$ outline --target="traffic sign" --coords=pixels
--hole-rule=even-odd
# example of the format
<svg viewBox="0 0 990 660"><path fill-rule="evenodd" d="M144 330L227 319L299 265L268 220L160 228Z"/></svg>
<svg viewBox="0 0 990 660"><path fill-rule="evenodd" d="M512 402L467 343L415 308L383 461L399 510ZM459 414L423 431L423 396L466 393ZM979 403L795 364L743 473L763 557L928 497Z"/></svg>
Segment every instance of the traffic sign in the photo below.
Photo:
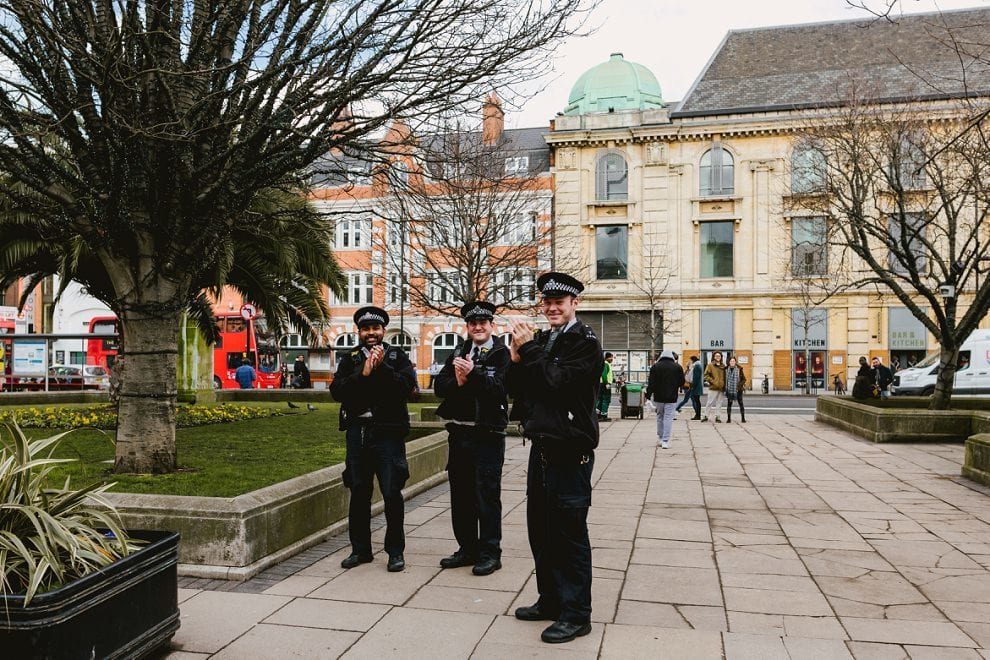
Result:
<svg viewBox="0 0 990 660"><path fill-rule="evenodd" d="M256 317L257 313L257 309L252 303L246 303L241 306L240 311L240 315L243 319L248 320L252 320Z"/></svg>

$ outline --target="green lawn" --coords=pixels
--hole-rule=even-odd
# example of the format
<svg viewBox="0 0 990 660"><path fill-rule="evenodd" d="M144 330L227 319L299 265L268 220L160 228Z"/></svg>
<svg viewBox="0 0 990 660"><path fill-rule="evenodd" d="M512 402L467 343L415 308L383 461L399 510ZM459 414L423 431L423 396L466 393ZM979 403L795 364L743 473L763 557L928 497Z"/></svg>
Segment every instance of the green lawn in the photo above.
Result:
<svg viewBox="0 0 990 660"><path fill-rule="evenodd" d="M115 481L114 491L142 493L231 497L329 466L343 462L345 453L343 432L338 431L338 404L316 403L316 411L308 411L303 403L301 409L289 411L285 403L250 403L249 406L268 407L291 414L268 418L177 429L179 472L169 475L115 475L111 473L113 456L113 433L82 429L71 433L63 440L56 456L81 459L79 463L58 468L55 474L62 481L68 474L75 486L96 481ZM56 433L58 429L25 429L29 437L42 437ZM411 404L410 411L417 411L422 404ZM419 431L417 437L430 431Z"/></svg>

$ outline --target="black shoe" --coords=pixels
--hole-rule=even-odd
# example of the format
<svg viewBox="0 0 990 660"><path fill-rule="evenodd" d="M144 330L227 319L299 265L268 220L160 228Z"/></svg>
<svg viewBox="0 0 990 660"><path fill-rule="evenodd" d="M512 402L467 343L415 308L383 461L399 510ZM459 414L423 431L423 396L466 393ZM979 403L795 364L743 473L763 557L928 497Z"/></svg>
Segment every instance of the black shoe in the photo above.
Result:
<svg viewBox="0 0 990 660"><path fill-rule="evenodd" d="M404 558L402 554L390 555L387 565L388 572L400 572L404 570L405 566Z"/></svg>
<svg viewBox="0 0 990 660"><path fill-rule="evenodd" d="M441 568L448 569L472 565L476 563L477 560L473 556L459 550L451 555L440 560L440 564Z"/></svg>
<svg viewBox="0 0 990 660"><path fill-rule="evenodd" d="M607 416L602 416L601 418L600 416L600 421L611 421L611 418Z"/></svg>
<svg viewBox="0 0 990 660"><path fill-rule="evenodd" d="M693 416L695 417L691 417L690 420L696 421L700 421L702 417L698 416Z"/></svg>
<svg viewBox="0 0 990 660"><path fill-rule="evenodd" d="M542 632L541 639L547 643L563 643L571 641L577 637L589 634L591 630L591 623L580 624L576 624L560 621L556 621Z"/></svg>
<svg viewBox="0 0 990 660"><path fill-rule="evenodd" d="M493 558L482 558L473 566L472 573L477 576L485 576L491 574L502 567L500 560Z"/></svg>
<svg viewBox="0 0 990 660"><path fill-rule="evenodd" d="M353 553L341 561L341 567L345 569L350 569L364 563L368 563L372 562L373 558L371 555L362 555L358 553Z"/></svg>
<svg viewBox="0 0 990 660"><path fill-rule="evenodd" d="M520 620L529 621L534 621L555 620L558 615L555 613L544 612L538 603L531 606L518 607L515 611L515 617Z"/></svg>

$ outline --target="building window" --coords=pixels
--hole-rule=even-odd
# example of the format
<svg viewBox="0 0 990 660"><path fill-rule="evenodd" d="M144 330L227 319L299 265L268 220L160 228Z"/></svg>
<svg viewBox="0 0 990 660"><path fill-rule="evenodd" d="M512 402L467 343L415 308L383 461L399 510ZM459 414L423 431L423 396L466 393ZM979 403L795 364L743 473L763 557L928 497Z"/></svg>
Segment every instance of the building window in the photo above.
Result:
<svg viewBox="0 0 990 660"><path fill-rule="evenodd" d="M731 220L727 222L706 222L700 224L700 276L704 278L733 277L733 252L734 224Z"/></svg>
<svg viewBox="0 0 990 660"><path fill-rule="evenodd" d="M792 275L802 277L824 275L827 271L826 219L822 217L794 217L791 222L792 243L791 264Z"/></svg>
<svg viewBox="0 0 990 660"><path fill-rule="evenodd" d="M331 293L331 304L340 305L363 305L372 303L373 291L373 274L366 272L353 272L346 275L347 281L347 285L343 297L337 297Z"/></svg>
<svg viewBox="0 0 990 660"><path fill-rule="evenodd" d="M437 336L433 341L433 345L432 349L433 353L432 363L444 364L449 356L454 350L459 340L459 336L454 333L445 333Z"/></svg>
<svg viewBox="0 0 990 660"><path fill-rule="evenodd" d="M536 302L535 287L535 272L531 269L520 269L501 272L499 279L501 284L499 293L503 302L513 305Z"/></svg>
<svg viewBox="0 0 990 660"><path fill-rule="evenodd" d="M901 215L890 216L888 226L890 252L889 257L890 271L900 275L907 275L912 269L917 273L921 274L926 265L924 233L927 222L924 213L905 213Z"/></svg>
<svg viewBox="0 0 990 660"><path fill-rule="evenodd" d="M602 201L623 201L628 199L628 172L625 158L620 153L610 152L599 157L596 166L596 199Z"/></svg>
<svg viewBox="0 0 990 660"><path fill-rule="evenodd" d="M348 218L337 220L336 226L335 249L339 250L350 249L369 249L370 220L366 219Z"/></svg>
<svg viewBox="0 0 990 660"><path fill-rule="evenodd" d="M528 171L529 163L529 159L526 155L521 157L509 157L505 159L505 175L524 174Z"/></svg>
<svg viewBox="0 0 990 660"><path fill-rule="evenodd" d="M902 190L915 190L924 189L928 186L927 173L925 169L927 159L921 146L916 139L904 137L896 147L891 164L891 180L897 182Z"/></svg>
<svg viewBox="0 0 990 660"><path fill-rule="evenodd" d="M501 219L504 224L501 243L508 245L524 245L531 244L536 240L537 232L537 212L527 211L517 213L508 215Z"/></svg>
<svg viewBox="0 0 990 660"><path fill-rule="evenodd" d="M400 332L392 335L387 341L390 345L402 348L407 353L409 353L412 347L412 340L409 334L405 332Z"/></svg>
<svg viewBox="0 0 990 660"><path fill-rule="evenodd" d="M734 163L732 155L721 147L721 143L717 143L702 156L700 163L700 175L701 179L700 192L701 196L722 196L734 194Z"/></svg>
<svg viewBox="0 0 990 660"><path fill-rule="evenodd" d="M404 302L410 299L409 294L408 283L403 282L403 276L398 273L390 273L387 278L386 283L386 305L400 305Z"/></svg>
<svg viewBox="0 0 990 660"><path fill-rule="evenodd" d="M443 170L444 179L450 181L457 181L465 178L466 174L466 164L462 162L449 162L444 163Z"/></svg>
<svg viewBox="0 0 990 660"><path fill-rule="evenodd" d="M596 280L618 280L627 279L628 273L628 226L611 225L596 227Z"/></svg>
<svg viewBox="0 0 990 660"><path fill-rule="evenodd" d="M393 184L397 189L404 190L408 187L409 172L409 168L405 161L401 160L396 160L391 163L391 168Z"/></svg>
<svg viewBox="0 0 990 660"><path fill-rule="evenodd" d="M358 346L359 342L359 338L357 333L346 333L337 337L335 341L335 347L338 349L352 349Z"/></svg>
<svg viewBox="0 0 990 660"><path fill-rule="evenodd" d="M388 247L397 249L404 248L409 242L408 229L406 221L389 220L386 224L386 231Z"/></svg>
<svg viewBox="0 0 990 660"><path fill-rule="evenodd" d="M441 305L447 305L459 302L459 297L455 288L459 283L459 277L455 270L446 270L441 273L429 273L427 281L427 299L434 304Z"/></svg>
<svg viewBox="0 0 990 660"><path fill-rule="evenodd" d="M794 149L791 164L791 192L797 194L819 192L824 190L825 174L825 156L818 148L802 145Z"/></svg>

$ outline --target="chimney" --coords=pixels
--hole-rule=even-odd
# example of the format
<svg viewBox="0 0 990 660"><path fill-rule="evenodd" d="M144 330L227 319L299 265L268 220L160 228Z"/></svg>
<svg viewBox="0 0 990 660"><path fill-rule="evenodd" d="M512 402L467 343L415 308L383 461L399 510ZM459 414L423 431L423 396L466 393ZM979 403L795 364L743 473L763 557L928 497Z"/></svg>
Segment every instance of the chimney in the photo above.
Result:
<svg viewBox="0 0 990 660"><path fill-rule="evenodd" d="M501 101L497 95L493 90L486 99L483 105L483 124L482 131L484 144L489 146L497 144L501 137L504 129L504 112L501 106Z"/></svg>

